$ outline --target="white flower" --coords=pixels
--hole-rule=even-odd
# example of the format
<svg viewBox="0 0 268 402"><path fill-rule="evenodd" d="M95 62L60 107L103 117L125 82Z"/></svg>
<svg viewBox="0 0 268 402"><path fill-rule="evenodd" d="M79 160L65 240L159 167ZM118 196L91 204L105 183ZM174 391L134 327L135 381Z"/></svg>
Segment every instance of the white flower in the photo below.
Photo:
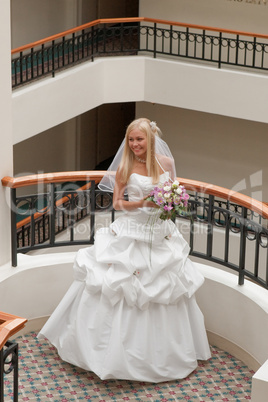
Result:
<svg viewBox="0 0 268 402"><path fill-rule="evenodd" d="M172 187L178 187L180 183L178 182L180 181L175 180L172 185Z"/></svg>
<svg viewBox="0 0 268 402"><path fill-rule="evenodd" d="M166 198L167 200L170 196L170 194L166 193L164 195L165 200Z"/></svg>
<svg viewBox="0 0 268 402"><path fill-rule="evenodd" d="M180 187L175 190L174 191L178 194L180 195L182 193L182 189Z"/></svg>
<svg viewBox="0 0 268 402"><path fill-rule="evenodd" d="M164 191L170 191L171 190L171 186L165 186L164 189Z"/></svg>
<svg viewBox="0 0 268 402"><path fill-rule="evenodd" d="M160 191L158 194L158 197L162 198L162 193Z"/></svg>
<svg viewBox="0 0 268 402"><path fill-rule="evenodd" d="M153 132L156 130L157 125L155 121L151 121L150 124L150 126Z"/></svg>

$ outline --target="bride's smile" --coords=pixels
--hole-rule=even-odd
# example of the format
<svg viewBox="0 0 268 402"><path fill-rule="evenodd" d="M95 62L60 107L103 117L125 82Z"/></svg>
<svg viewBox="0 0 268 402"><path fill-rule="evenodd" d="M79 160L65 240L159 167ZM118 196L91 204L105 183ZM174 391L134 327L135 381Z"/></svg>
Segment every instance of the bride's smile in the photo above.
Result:
<svg viewBox="0 0 268 402"><path fill-rule="evenodd" d="M142 159L146 159L147 147L147 138L145 134L141 131L138 129L133 129L129 135L128 139L128 143L130 148L134 154L135 155Z"/></svg>

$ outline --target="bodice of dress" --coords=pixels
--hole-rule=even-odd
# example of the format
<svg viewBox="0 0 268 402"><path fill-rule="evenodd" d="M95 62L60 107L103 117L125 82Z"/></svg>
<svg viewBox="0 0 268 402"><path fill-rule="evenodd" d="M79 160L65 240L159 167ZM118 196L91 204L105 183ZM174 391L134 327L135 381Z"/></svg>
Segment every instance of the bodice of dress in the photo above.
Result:
<svg viewBox="0 0 268 402"><path fill-rule="evenodd" d="M110 226L111 231L120 237L120 235L130 237L133 239L139 239L150 244L154 241L154 243L162 241L164 237L169 235L174 229L174 223L168 220L164 221L159 218L161 212L158 208L148 207L142 207L128 211L124 211L124 215L116 219ZM152 183L152 178L147 176L142 175L135 173L131 174L127 186L129 201L137 201L150 195L151 190L156 186L167 181L170 173L166 172L159 176L159 184Z"/></svg>
<svg viewBox="0 0 268 402"><path fill-rule="evenodd" d="M141 175L136 173L132 173L130 177L127 185L127 189L129 200L130 201L137 201L149 195L151 191L157 184L153 184L152 182L152 178L150 177ZM169 176L169 172L164 172L164 173L160 175L160 179L158 184L163 183L168 180Z"/></svg>

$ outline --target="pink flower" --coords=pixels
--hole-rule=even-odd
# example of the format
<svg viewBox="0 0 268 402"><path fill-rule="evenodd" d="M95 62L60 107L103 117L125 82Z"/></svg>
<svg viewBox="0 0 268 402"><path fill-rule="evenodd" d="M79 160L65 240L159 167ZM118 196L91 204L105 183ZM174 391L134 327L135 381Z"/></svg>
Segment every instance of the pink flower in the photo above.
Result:
<svg viewBox="0 0 268 402"><path fill-rule="evenodd" d="M155 201L157 205L162 206L160 205L164 204L164 200L163 199L158 197Z"/></svg>
<svg viewBox="0 0 268 402"><path fill-rule="evenodd" d="M164 208L165 211L169 211L173 209L174 208L170 205L165 205Z"/></svg>

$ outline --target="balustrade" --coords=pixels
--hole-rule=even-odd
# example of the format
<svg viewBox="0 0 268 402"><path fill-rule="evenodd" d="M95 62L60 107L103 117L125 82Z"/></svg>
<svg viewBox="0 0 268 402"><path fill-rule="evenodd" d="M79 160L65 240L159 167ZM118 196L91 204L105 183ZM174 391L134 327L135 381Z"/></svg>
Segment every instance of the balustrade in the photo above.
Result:
<svg viewBox="0 0 268 402"><path fill-rule="evenodd" d="M6 177L2 179L3 186L10 187L11 191L12 260L12 265L17 266L17 253L25 253L36 249L64 246L93 244L96 227L96 217L101 216L103 211L110 216L110 221L114 221L115 213L112 207L112 194L100 191L97 186L103 175L103 171L55 173L12 178ZM268 231L267 227L268 209L267 205L242 194L217 186L197 181L178 178L181 184L185 186L190 195L188 211L185 215L177 216L176 222L189 242L191 255L226 267L238 273L238 283L242 286L245 277L268 289ZM47 185L47 191L23 196L16 196L16 189L34 185L41 187ZM86 222L88 230L78 231L79 221ZM65 238L57 236L60 232L65 232ZM25 214L29 215L23 221L19 221ZM76 182L82 182L87 183L82 186Z"/></svg>
<svg viewBox="0 0 268 402"><path fill-rule="evenodd" d="M30 44L12 50L12 84L13 88L49 74L54 76L57 71L81 62L89 60L93 61L95 57L106 56L148 54L168 56L177 59L194 59L202 62L215 63L219 68L223 65L227 65L268 71L268 35L237 31L190 24L140 17L134 18L100 19Z"/></svg>

